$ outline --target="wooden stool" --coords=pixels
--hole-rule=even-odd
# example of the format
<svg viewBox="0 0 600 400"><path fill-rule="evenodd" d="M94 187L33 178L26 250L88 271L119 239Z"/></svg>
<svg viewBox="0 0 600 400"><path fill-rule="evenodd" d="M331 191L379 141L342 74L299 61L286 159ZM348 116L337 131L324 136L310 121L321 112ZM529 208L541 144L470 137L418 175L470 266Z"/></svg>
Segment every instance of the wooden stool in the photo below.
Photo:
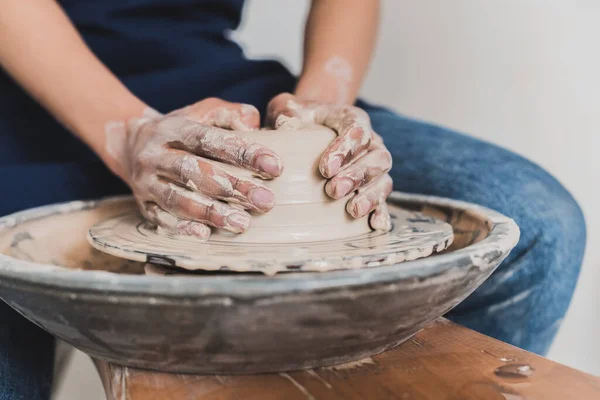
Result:
<svg viewBox="0 0 600 400"><path fill-rule="evenodd" d="M303 371L259 375L207 376L161 373L130 368L95 360L108 400L240 400L245 399L268 400L338 400L367 399L436 400L445 399L468 400L583 399L600 399L600 379L480 334L441 318L431 324L399 347L379 355L349 364Z"/></svg>

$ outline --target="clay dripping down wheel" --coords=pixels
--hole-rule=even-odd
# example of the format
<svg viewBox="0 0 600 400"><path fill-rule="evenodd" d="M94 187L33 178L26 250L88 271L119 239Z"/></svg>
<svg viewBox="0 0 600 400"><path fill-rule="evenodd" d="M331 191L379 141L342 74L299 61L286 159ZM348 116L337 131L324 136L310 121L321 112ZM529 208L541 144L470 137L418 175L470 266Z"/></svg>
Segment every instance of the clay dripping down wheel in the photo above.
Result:
<svg viewBox="0 0 600 400"><path fill-rule="evenodd" d="M353 194L338 200L332 200L325 192L326 181L318 171L318 163L323 152L337 135L325 127L311 126L299 130L283 131L262 130L245 133L255 141L268 147L278 154L285 165L281 177L260 182L275 193L276 203L272 210L264 214L254 214L250 229L242 234L234 234L216 228L207 243L191 237L171 236L159 232L142 218L133 204L130 211L96 224L89 229L88 240L96 249L115 256L170 268L175 267L185 270L195 270L276 273L286 271L320 271L381 266L424 257L445 249L453 242L452 226L437 219L389 205L393 228L388 232L376 232L369 227L368 217L353 219L346 211L346 204ZM250 179L256 179L249 171L227 166L232 173ZM152 268L151 273L164 273L164 268Z"/></svg>

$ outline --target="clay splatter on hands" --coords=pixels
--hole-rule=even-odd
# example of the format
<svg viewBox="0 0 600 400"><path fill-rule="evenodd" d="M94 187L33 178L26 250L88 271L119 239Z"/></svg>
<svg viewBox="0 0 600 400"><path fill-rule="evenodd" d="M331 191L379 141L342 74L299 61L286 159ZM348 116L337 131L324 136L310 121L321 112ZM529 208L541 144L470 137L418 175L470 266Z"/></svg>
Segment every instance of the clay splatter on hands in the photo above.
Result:
<svg viewBox="0 0 600 400"><path fill-rule="evenodd" d="M227 164L246 169L263 178L274 178L282 172L282 163L278 156L269 149L246 138L241 131L258 129L260 122L259 112L253 106L226 102L222 100L210 98L165 115L150 109L142 116L126 122L109 122L105 128L107 153L115 159L116 171L131 187L143 215L161 230L176 235L193 236L207 240L211 233L210 227L220 228L237 233L243 232L249 228L251 216L247 211L265 212L270 210L275 202L274 194L257 180L232 174L224 168Z"/></svg>
<svg viewBox="0 0 600 400"><path fill-rule="evenodd" d="M390 223L385 201L392 189L392 180L388 173L392 166L392 157L384 145L381 137L373 131L368 114L360 108L347 105L339 105L303 99L288 93L283 93L274 98L268 105L267 116L267 123L276 129L295 129L306 124L321 124L333 129L338 135L323 154L319 164L319 170L324 177L330 179L326 186L327 195L335 199L341 198L356 190L356 196L348 203L347 210L353 217L358 218L372 212L370 221L374 229L388 230Z"/></svg>

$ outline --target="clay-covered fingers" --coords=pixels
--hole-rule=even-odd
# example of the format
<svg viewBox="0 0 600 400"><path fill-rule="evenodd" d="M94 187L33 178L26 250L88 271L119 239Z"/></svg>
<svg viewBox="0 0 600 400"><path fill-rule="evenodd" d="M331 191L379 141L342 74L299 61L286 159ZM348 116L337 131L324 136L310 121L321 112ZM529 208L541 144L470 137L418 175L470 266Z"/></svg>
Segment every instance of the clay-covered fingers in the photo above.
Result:
<svg viewBox="0 0 600 400"><path fill-rule="evenodd" d="M209 98L176 111L171 115L179 115L200 123L231 130L246 131L260 128L260 114L257 108L248 104L228 102L217 98Z"/></svg>
<svg viewBox="0 0 600 400"><path fill-rule="evenodd" d="M299 107L296 107L295 96L289 93L282 93L273 98L269 103L267 107L266 124L270 127L283 130L290 129L297 129L301 127L302 123L299 112Z"/></svg>
<svg viewBox="0 0 600 400"><path fill-rule="evenodd" d="M241 131L231 131L198 123L185 118L175 118L168 121L163 122L159 129L169 130L171 139L168 144L173 148L187 151L202 157L219 161L253 171L264 178L273 178L279 176L283 169L283 165L279 157L270 149L247 138Z"/></svg>
<svg viewBox="0 0 600 400"><path fill-rule="evenodd" d="M326 178L330 178L337 174L344 167L354 162L364 154L369 148L373 131L370 124L370 120L366 112L356 107L347 106L332 110L331 112L322 117L322 121L317 118L317 123L321 123L333 129L338 133L338 137L328 146L321 159L319 165L319 169L322 175Z"/></svg>
<svg viewBox="0 0 600 400"><path fill-rule="evenodd" d="M231 106L215 108L205 115L203 123L227 129L243 131L258 129L260 126L260 115L258 110L254 106L246 104L235 104Z"/></svg>
<svg viewBox="0 0 600 400"><path fill-rule="evenodd" d="M206 241L211 235L211 228L204 224L199 222L179 218L163 210L155 203L150 202L141 205L140 209L147 220L154 224L159 228L171 234L185 236L193 236Z"/></svg>
<svg viewBox="0 0 600 400"><path fill-rule="evenodd" d="M216 162L204 159L179 150L170 150L159 159L157 166L158 175L187 188L192 191L201 193L206 196L230 203L240 205L245 209L261 212L268 212L275 205L275 196L271 190L251 179L235 176L228 172Z"/></svg>
<svg viewBox="0 0 600 400"><path fill-rule="evenodd" d="M150 185L149 193L152 198L160 208L181 219L193 221L237 233L245 232L249 228L251 220L251 216L244 210L196 192L194 192L168 181L158 179Z"/></svg>
<svg viewBox="0 0 600 400"><path fill-rule="evenodd" d="M384 203L387 198L392 191L393 185L391 178L387 173L368 185L358 190L357 194L349 200L346 206L347 211L353 218L361 218L376 210L380 205Z"/></svg>
<svg viewBox="0 0 600 400"><path fill-rule="evenodd" d="M370 148L372 149L384 147L384 144L383 139L380 135L373 131L372 130L371 144Z"/></svg>
<svg viewBox="0 0 600 400"><path fill-rule="evenodd" d="M341 171L327 182L325 189L327 194L334 199L339 199L358 189L367 185L386 174L392 168L392 158L390 153L384 147L379 147L369 152L357 161Z"/></svg>
<svg viewBox="0 0 600 400"><path fill-rule="evenodd" d="M369 223L372 229L376 230L385 231L389 231L391 228L391 219L387 205L385 202L381 202L370 216Z"/></svg>

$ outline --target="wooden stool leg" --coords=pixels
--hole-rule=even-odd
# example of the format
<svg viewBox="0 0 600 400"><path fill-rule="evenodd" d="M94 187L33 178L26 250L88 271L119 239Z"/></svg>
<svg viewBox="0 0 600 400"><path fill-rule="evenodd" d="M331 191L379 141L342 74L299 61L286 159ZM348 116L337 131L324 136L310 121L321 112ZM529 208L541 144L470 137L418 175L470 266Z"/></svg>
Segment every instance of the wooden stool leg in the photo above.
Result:
<svg viewBox="0 0 600 400"><path fill-rule="evenodd" d="M65 372L74 352L74 348L70 345L63 341L57 338L55 346L54 372L53 377L53 396L55 395L55 391L59 388L65 375Z"/></svg>
<svg viewBox="0 0 600 400"><path fill-rule="evenodd" d="M546 400L581 399L600 399L600 379L572 369L477 333L440 318L397 348L373 357L348 364L302 371L256 375L208 376L161 373L119 366L96 360L108 400L230 400L249 399L272 400L339 400L382 399L445 400L542 399Z"/></svg>
<svg viewBox="0 0 600 400"><path fill-rule="evenodd" d="M238 399L223 384L224 380L217 376L209 376L163 373L136 369L108 363L100 360L93 360L98 370L104 387L107 400L193 400L206 398L215 399Z"/></svg>

